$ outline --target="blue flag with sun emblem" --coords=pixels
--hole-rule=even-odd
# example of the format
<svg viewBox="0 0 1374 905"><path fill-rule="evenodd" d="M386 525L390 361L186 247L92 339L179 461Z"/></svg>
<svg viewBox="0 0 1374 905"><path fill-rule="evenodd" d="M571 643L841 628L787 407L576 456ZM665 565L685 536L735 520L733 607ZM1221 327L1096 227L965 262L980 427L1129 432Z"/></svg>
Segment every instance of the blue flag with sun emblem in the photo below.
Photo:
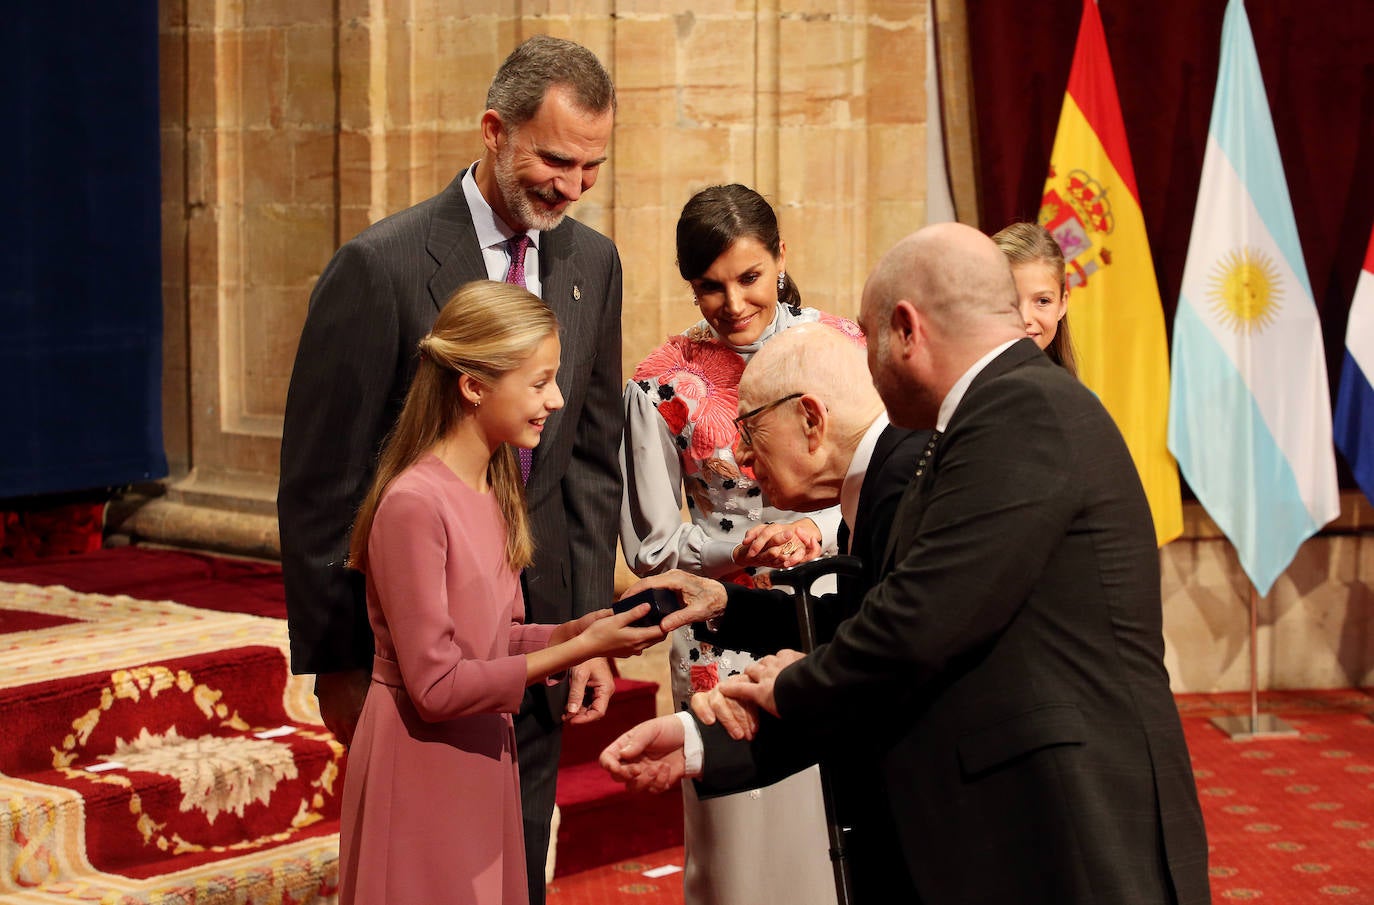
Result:
<svg viewBox="0 0 1374 905"><path fill-rule="evenodd" d="M1322 337L1249 24L1242 0L1230 0L1224 19L1220 66L1198 197L1174 325L1168 445L1198 499L1237 550L1239 561L1260 595L1267 594L1303 542L1340 512L1331 431L1331 411Z"/></svg>

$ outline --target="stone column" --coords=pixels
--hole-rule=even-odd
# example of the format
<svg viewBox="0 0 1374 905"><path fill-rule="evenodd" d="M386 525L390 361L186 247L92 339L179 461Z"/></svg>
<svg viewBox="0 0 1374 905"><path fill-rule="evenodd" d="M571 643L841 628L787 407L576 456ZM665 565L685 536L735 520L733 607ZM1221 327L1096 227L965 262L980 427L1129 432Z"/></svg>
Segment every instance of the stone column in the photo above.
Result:
<svg viewBox="0 0 1374 905"><path fill-rule="evenodd" d="M276 554L275 497L283 402L310 287L338 241L337 128L339 99L335 87L338 27L332 0L161 3L164 179L165 425L173 474L160 498L131 497L111 509L114 528L135 537L263 555Z"/></svg>

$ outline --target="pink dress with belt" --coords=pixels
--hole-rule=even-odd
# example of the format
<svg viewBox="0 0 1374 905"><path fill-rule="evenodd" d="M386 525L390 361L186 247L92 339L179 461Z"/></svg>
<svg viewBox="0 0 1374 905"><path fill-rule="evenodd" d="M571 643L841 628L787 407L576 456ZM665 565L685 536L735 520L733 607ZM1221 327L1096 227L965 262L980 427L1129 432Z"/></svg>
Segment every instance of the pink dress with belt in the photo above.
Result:
<svg viewBox="0 0 1374 905"><path fill-rule="evenodd" d="M399 476L383 495L368 542L367 606L376 641L372 681L349 753L342 809L339 902L363 905L496 905L528 902L518 772L511 715L519 708L525 686L525 652L544 648L554 626L526 625L518 576L505 561L505 523L494 494L472 490L436 457L429 454Z"/></svg>

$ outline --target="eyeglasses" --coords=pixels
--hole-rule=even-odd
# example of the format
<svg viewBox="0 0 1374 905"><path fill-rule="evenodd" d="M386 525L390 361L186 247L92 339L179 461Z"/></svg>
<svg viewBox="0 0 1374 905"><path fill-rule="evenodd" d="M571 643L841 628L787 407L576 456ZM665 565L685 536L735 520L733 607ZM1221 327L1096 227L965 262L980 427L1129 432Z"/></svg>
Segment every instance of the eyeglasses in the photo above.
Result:
<svg viewBox="0 0 1374 905"><path fill-rule="evenodd" d="M795 399L801 398L805 393L796 392L773 401L767 404L752 410L734 419L734 423L739 433L741 446L745 448L752 448L753 442L751 432L745 422L761 415L772 409Z"/></svg>

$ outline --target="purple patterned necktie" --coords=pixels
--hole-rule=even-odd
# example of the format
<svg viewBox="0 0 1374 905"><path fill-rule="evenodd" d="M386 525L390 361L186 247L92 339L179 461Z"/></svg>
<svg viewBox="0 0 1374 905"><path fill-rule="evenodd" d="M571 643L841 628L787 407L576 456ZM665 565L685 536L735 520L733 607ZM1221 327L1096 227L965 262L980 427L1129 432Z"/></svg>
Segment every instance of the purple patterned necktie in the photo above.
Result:
<svg viewBox="0 0 1374 905"><path fill-rule="evenodd" d="M526 253L533 240L525 233L518 233L510 238L507 242L510 259L510 263L504 282L527 288L525 276L525 261ZM533 449L517 447L516 451L523 483L528 483L532 465Z"/></svg>

